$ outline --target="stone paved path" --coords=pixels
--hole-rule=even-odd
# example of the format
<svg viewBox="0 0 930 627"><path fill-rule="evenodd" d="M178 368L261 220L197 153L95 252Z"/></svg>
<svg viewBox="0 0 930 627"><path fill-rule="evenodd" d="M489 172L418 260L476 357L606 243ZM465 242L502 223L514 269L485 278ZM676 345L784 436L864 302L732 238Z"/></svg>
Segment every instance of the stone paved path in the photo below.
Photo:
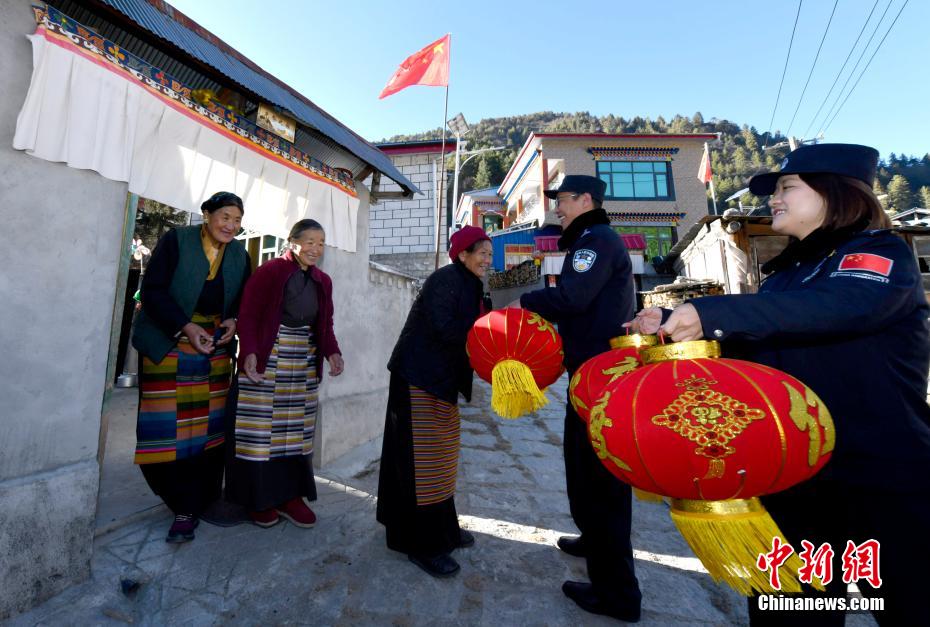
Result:
<svg viewBox="0 0 930 627"><path fill-rule="evenodd" d="M166 625L261 624L362 625L608 625L616 622L582 612L560 593L564 579L586 579L582 560L562 554L554 545L558 535L575 532L568 511L561 454L565 377L548 391L552 403L536 416L508 422L488 414L489 387L477 381L474 403L462 405L462 454L456 503L463 525L476 533L476 546L455 552L463 570L451 580L433 579L384 545L384 531L374 520L377 461L352 476L341 476L338 465L320 472L319 499L313 507L321 519L312 531L284 523L265 531L248 524L226 529L201 524L195 541L181 546L164 543L169 517L160 515L129 524L97 538L92 579L11 620L12 625L117 624ZM731 590L714 584L674 529L664 504L635 502L633 542L644 600L643 625L745 624L745 601ZM141 581L140 589L128 596L119 591L121 577ZM850 616L849 625L874 625L867 615Z"/></svg>

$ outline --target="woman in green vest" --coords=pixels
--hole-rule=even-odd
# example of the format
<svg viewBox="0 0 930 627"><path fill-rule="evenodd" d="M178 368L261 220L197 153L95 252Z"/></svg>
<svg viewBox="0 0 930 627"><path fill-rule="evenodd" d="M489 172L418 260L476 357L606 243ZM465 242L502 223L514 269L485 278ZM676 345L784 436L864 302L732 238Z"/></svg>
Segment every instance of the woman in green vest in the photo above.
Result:
<svg viewBox="0 0 930 627"><path fill-rule="evenodd" d="M242 243L234 239L239 232L244 209L241 198L229 192L217 192L201 205L205 223L171 230L159 240L143 277L141 291L141 307L132 339L141 359L140 394L135 459L150 487L176 515L165 541L178 543L192 540L199 516L210 503L220 497L224 460L223 451L226 394L229 388L237 314L243 287L250 273L250 259Z"/></svg>

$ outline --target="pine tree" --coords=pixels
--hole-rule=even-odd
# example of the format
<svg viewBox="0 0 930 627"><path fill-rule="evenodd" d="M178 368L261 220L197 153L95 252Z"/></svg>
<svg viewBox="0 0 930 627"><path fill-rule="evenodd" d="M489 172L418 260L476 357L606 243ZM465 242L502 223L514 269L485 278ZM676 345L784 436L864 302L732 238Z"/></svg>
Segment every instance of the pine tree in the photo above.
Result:
<svg viewBox="0 0 930 627"><path fill-rule="evenodd" d="M888 211L889 207L889 202L887 192L885 188L882 184L880 179L877 176L873 184L873 190L881 205L884 210Z"/></svg>
<svg viewBox="0 0 930 627"><path fill-rule="evenodd" d="M897 173L891 180L888 187L889 204L898 212L906 211L913 206L913 194L907 179L903 176Z"/></svg>
<svg viewBox="0 0 930 627"><path fill-rule="evenodd" d="M918 190L919 201L922 208L926 209L930 209L930 186L923 186Z"/></svg>

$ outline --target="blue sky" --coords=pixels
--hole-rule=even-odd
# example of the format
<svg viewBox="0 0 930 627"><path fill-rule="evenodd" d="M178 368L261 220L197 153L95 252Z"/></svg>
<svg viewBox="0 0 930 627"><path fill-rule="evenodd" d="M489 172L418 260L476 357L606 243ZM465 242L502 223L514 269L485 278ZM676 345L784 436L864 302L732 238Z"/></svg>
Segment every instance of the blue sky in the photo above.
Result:
<svg viewBox="0 0 930 627"><path fill-rule="evenodd" d="M797 107L798 113L790 131L795 136L813 137L883 13L889 7L847 88L851 87L906 0L879 0L860 40L823 111L814 118L876 0L840 0L803 99L802 94L835 0L804 0L774 121L769 127L798 5L797 0L669 0L657 2L618 0L554 2L547 0L443 2L419 0L324 2L313 0L169 0L174 6L305 95L369 141L436 128L442 121L444 89L415 86L379 101L378 94L403 58L448 32L452 33L452 60L448 117L462 111L468 121L547 110L648 117L702 114L706 120L715 117L785 133ZM884 157L892 152L922 156L930 150L930 1L910 0L850 97L826 132L825 141L865 143L877 147Z"/></svg>

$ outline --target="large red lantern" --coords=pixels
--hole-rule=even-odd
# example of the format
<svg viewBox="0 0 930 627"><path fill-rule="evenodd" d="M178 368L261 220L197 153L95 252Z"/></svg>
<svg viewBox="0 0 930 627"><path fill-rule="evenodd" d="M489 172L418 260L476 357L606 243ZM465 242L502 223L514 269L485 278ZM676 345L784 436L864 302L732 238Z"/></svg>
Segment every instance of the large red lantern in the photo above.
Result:
<svg viewBox="0 0 930 627"><path fill-rule="evenodd" d="M599 398L601 392L606 385L642 365L640 355L643 349L657 344L657 337L653 335L630 334L615 337L610 340L611 350L593 357L582 364L572 377L569 387L569 399L579 416L586 422L589 418L591 405Z"/></svg>
<svg viewBox="0 0 930 627"><path fill-rule="evenodd" d="M492 409L502 417L515 418L539 409L548 403L542 391L556 381L564 371L562 341L552 324L535 313L518 307L493 311L477 320L468 335L466 347L472 367L482 379L492 384Z"/></svg>
<svg viewBox="0 0 930 627"><path fill-rule="evenodd" d="M620 479L640 489L671 497L672 519L714 578L723 580L742 593L771 592L766 574L754 566L758 555L771 545L773 536L783 536L756 497L777 492L809 479L827 463L835 441L833 422L827 409L812 390L792 376L770 367L739 360L721 358L718 342L681 342L647 349L641 353L645 365L605 386L590 411L589 438L603 464ZM783 589L788 592L801 590L796 579L782 574ZM796 555L785 565L794 572L801 564Z"/></svg>

